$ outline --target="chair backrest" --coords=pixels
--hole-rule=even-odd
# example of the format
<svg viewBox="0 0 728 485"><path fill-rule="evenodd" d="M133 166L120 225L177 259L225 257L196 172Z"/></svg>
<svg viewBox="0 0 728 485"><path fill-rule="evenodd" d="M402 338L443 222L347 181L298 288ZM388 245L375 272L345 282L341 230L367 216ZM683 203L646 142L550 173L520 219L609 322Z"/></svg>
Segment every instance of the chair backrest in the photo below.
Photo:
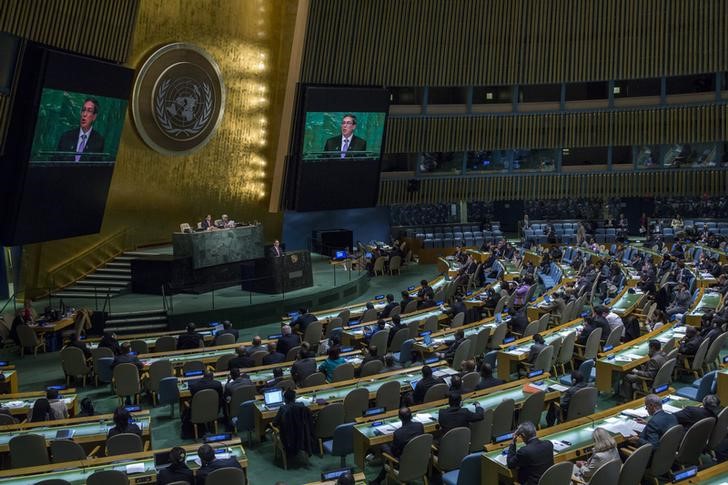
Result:
<svg viewBox="0 0 728 485"><path fill-rule="evenodd" d="M672 381L672 376L674 368L676 364L676 359L673 358L666 361L661 367L658 371L652 384L653 388L659 387L666 384L670 384Z"/></svg>
<svg viewBox="0 0 728 485"><path fill-rule="evenodd" d="M148 372L149 377L147 384L149 390L156 392L158 391L160 382L163 378L172 377L174 373L171 363L167 358L153 362L150 366Z"/></svg>
<svg viewBox="0 0 728 485"><path fill-rule="evenodd" d="M454 328L462 326L464 322L465 317L465 313L464 312L460 312L454 316L451 321L450 326L452 328Z"/></svg>
<svg viewBox="0 0 728 485"><path fill-rule="evenodd" d="M443 383L439 383L430 387L426 392L424 398L424 403L440 400L445 398L448 392L448 388L447 384Z"/></svg>
<svg viewBox="0 0 728 485"><path fill-rule="evenodd" d="M711 371L704 374L704 376L700 380L700 384L698 387L698 391L694 400L701 402L706 395L710 394L713 388L716 379L717 371Z"/></svg>
<svg viewBox="0 0 728 485"><path fill-rule="evenodd" d="M481 357L486 351L491 331L491 327L486 327L478 332L473 350L474 357Z"/></svg>
<svg viewBox="0 0 728 485"><path fill-rule="evenodd" d="M391 343L388 347L388 352L399 352L401 348L403 342L409 338L410 332L409 328L400 328L395 334L392 339Z"/></svg>
<svg viewBox="0 0 728 485"><path fill-rule="evenodd" d="M26 324L19 324L16 330L20 343L21 347L33 347L38 345L39 341L37 336L34 330Z"/></svg>
<svg viewBox="0 0 728 485"><path fill-rule="evenodd" d="M680 425L675 425L664 433L659 442L659 446L652 456L649 472L651 476L660 476L668 472L674 463L677 450L680 445L684 432L684 428Z"/></svg>
<svg viewBox="0 0 728 485"><path fill-rule="evenodd" d="M697 350L690 366L691 370L701 370L703 366L708 349L710 345L710 339L704 339Z"/></svg>
<svg viewBox="0 0 728 485"><path fill-rule="evenodd" d="M373 322L373 321L377 320L378 314L377 310L373 308L364 311L361 318L360 319L359 323Z"/></svg>
<svg viewBox="0 0 728 485"><path fill-rule="evenodd" d="M399 270L402 261L401 256L394 256L390 259L389 264L389 266L390 272L395 270Z"/></svg>
<svg viewBox="0 0 728 485"><path fill-rule="evenodd" d="M154 347L155 353L163 352L172 351L176 350L177 344L177 338L174 336L163 336L156 339Z"/></svg>
<svg viewBox="0 0 728 485"><path fill-rule="evenodd" d="M36 481L34 485L71 485L71 483L65 480L61 479L48 479L46 480L42 480L37 482Z"/></svg>
<svg viewBox="0 0 728 485"><path fill-rule="evenodd" d="M602 332L602 328L597 328L591 332L591 333L588 337L585 345L584 356L585 359L596 359L599 349Z"/></svg>
<svg viewBox="0 0 728 485"><path fill-rule="evenodd" d="M573 396L569 404L566 420L568 421L590 415L594 413L597 404L598 392L597 388L593 387L586 387L576 391Z"/></svg>
<svg viewBox="0 0 728 485"><path fill-rule="evenodd" d="M9 442L10 460L11 468L18 468L34 466L46 465L50 463L45 439L43 436L35 434L25 434L12 437Z"/></svg>
<svg viewBox="0 0 728 485"><path fill-rule="evenodd" d="M288 362L295 361L299 351L300 351L300 345L296 346L289 349L286 355L286 360L284 361Z"/></svg>
<svg viewBox="0 0 728 485"><path fill-rule="evenodd" d="M691 426L684 435L677 453L676 460L678 464L685 465L700 465L700 456L705 448L710 438L711 434L717 420L711 416L700 420Z"/></svg>
<svg viewBox="0 0 728 485"><path fill-rule="evenodd" d="M355 369L352 364L347 362L336 367L333 372L332 378L332 382L338 382L353 379L355 374Z"/></svg>
<svg viewBox="0 0 728 485"><path fill-rule="evenodd" d="M389 411L399 409L400 403L400 397L401 387L399 381L389 381L378 388L376 395L376 407L382 407Z"/></svg>
<svg viewBox="0 0 728 485"><path fill-rule="evenodd" d="M206 366L203 362L198 360L188 361L184 362L182 369L183 374L189 372L203 372L206 370Z"/></svg>
<svg viewBox="0 0 728 485"><path fill-rule="evenodd" d="M240 485L246 485L246 476L244 472L241 468L233 467L227 467L214 470L206 477L205 484L208 485L227 485L231 484Z"/></svg>
<svg viewBox="0 0 728 485"><path fill-rule="evenodd" d="M718 415L715 426L714 426L708 442L707 448L714 451L728 434L728 407L724 407Z"/></svg>
<svg viewBox="0 0 728 485"><path fill-rule="evenodd" d="M462 389L463 393L473 392L480 381L480 375L477 371L472 371L462 376Z"/></svg>
<svg viewBox="0 0 728 485"><path fill-rule="evenodd" d="M234 335L230 333L224 333L215 337L214 345L219 346L224 345L228 345L236 343L236 340Z"/></svg>
<svg viewBox="0 0 728 485"><path fill-rule="evenodd" d="M333 332L337 329L342 329L343 327L342 319L339 317L334 317L328 321L325 328L324 337L329 338Z"/></svg>
<svg viewBox="0 0 728 485"><path fill-rule="evenodd" d="M230 409L231 411L239 409L240 405L244 402L251 400L255 400L256 394L256 385L242 385L234 388L230 396Z"/></svg>
<svg viewBox="0 0 728 485"><path fill-rule="evenodd" d="M373 375L380 373L384 365L381 360L373 360L365 363L361 368L360 373L360 377L365 377ZM405 331L407 329L402 329Z"/></svg>
<svg viewBox="0 0 728 485"><path fill-rule="evenodd" d="M137 434L131 433L122 433L113 436L106 441L106 456L113 456L131 453L135 453L143 451L143 444L141 438Z"/></svg>
<svg viewBox="0 0 728 485"><path fill-rule="evenodd" d="M508 328L506 323L502 323L497 325L493 331L488 347L490 349L499 349L500 345L502 345L507 332Z"/></svg>
<svg viewBox="0 0 728 485"><path fill-rule="evenodd" d="M0 426L13 425L18 423L18 421L12 416L7 414L1 413L0 414Z"/></svg>
<svg viewBox="0 0 728 485"><path fill-rule="evenodd" d="M502 296L497 302L495 307L494 310L494 314L498 314L503 312L503 310L508 299L508 296Z"/></svg>
<svg viewBox="0 0 728 485"><path fill-rule="evenodd" d="M471 433L469 428L465 427L460 427L449 430L440 440L438 458L437 462L438 468L445 472L459 468L463 459L469 452Z"/></svg>
<svg viewBox="0 0 728 485"><path fill-rule="evenodd" d="M483 452L483 446L490 443L492 438L492 433L494 414L493 408L484 409L484 418L481 420L469 423L469 427L471 434L470 453Z"/></svg>
<svg viewBox="0 0 728 485"><path fill-rule="evenodd" d="M623 325L619 325L611 330L604 344L604 348L610 346L615 347L619 345L621 337L624 327Z"/></svg>
<svg viewBox="0 0 728 485"><path fill-rule="evenodd" d="M377 352L377 356L384 356L387 351L387 346L389 338L389 330L380 330L371 337L369 344L371 346L376 346Z"/></svg>
<svg viewBox="0 0 728 485"><path fill-rule="evenodd" d="M554 347L550 345L547 345L540 351L535 360L534 365L534 370L542 370L545 372L549 371L553 359L554 351Z"/></svg>
<svg viewBox="0 0 728 485"><path fill-rule="evenodd" d="M149 347L145 340L135 339L130 342L130 346L132 351L138 354L145 354L149 353Z"/></svg>
<svg viewBox="0 0 728 485"><path fill-rule="evenodd" d="M71 440L62 439L60 440L55 440L51 441L49 449L50 451L52 463L57 463L81 460L85 460L87 456L83 448L77 443Z"/></svg>
<svg viewBox="0 0 728 485"><path fill-rule="evenodd" d="M63 371L68 376L79 376L87 374L90 370L86 363L86 359L82 350L76 347L67 347L60 351Z"/></svg>
<svg viewBox="0 0 728 485"><path fill-rule="evenodd" d="M539 325L540 324L538 320L536 320L529 323L523 333L523 337L532 336L539 332Z"/></svg>
<svg viewBox="0 0 728 485"><path fill-rule="evenodd" d="M136 366L131 363L123 363L115 366L113 370L113 378L114 378L116 394L121 397L132 396L140 392L140 385L139 372Z"/></svg>
<svg viewBox="0 0 728 485"><path fill-rule="evenodd" d="M632 485L640 483L652 455L653 448L651 444L647 443L635 450L625 461L621 468L617 485Z"/></svg>
<svg viewBox="0 0 728 485"><path fill-rule="evenodd" d="M453 357L452 368L456 369L460 369L461 363L467 359L472 343L471 341L466 339L462 341L456 350Z"/></svg>
<svg viewBox="0 0 728 485"><path fill-rule="evenodd" d="M113 367L114 357L101 357L95 362L94 372L99 380L104 383L111 383L113 379Z"/></svg>
<svg viewBox="0 0 728 485"><path fill-rule="evenodd" d="M249 356L253 360L255 368L256 367L261 366L263 362L263 358L267 356L268 352L264 350L259 350L254 352Z"/></svg>
<svg viewBox="0 0 728 485"><path fill-rule="evenodd" d="M367 410L369 406L369 392L367 388L363 387L359 387L352 390L344 397L344 410L345 420L348 422L353 421L362 416L365 410Z"/></svg>
<svg viewBox="0 0 728 485"><path fill-rule="evenodd" d="M528 396L524 402L519 412L517 424L519 425L525 422L531 422L537 427L541 420L541 415L544 409L545 394L544 390L539 392L533 393Z"/></svg>
<svg viewBox="0 0 728 485"><path fill-rule="evenodd" d="M551 315L547 313L542 316L538 321L538 332L543 332L548 329L548 323L549 325Z"/></svg>
<svg viewBox="0 0 728 485"><path fill-rule="evenodd" d="M98 471L89 476L86 482L86 485L129 485L129 479L125 473L117 470L101 470L103 471Z"/></svg>
<svg viewBox="0 0 728 485"><path fill-rule="evenodd" d="M255 428L255 400L249 400L239 404L236 412L231 406L231 413L236 413L237 419L235 424L238 431L247 431L252 432Z"/></svg>
<svg viewBox="0 0 728 485"><path fill-rule="evenodd" d="M725 345L728 338L728 332L724 332L717 337L715 339L710 345L704 359L704 365L709 366L714 366L719 356L720 352Z"/></svg>
<svg viewBox="0 0 728 485"><path fill-rule="evenodd" d="M401 314L401 306L397 305L390 310L389 316L390 318Z"/></svg>
<svg viewBox="0 0 728 485"><path fill-rule="evenodd" d="M406 364L412 361L412 349L415 343L415 339L410 338L404 341L400 349L399 356L399 363Z"/></svg>
<svg viewBox="0 0 728 485"><path fill-rule="evenodd" d="M163 405L170 404L177 404L179 400L179 390L177 377L172 376L163 378L160 380L158 388L158 397L159 403Z"/></svg>
<svg viewBox="0 0 728 485"><path fill-rule="evenodd" d="M613 485L618 479L622 465L622 461L618 459L614 459L602 464L601 466L596 469L589 482L590 485Z"/></svg>
<svg viewBox="0 0 728 485"><path fill-rule="evenodd" d="M513 399L505 399L498 404L494 410L492 432L492 437L497 437L510 432L513 428L513 418L515 407L515 403Z"/></svg>
<svg viewBox="0 0 728 485"><path fill-rule="evenodd" d="M336 427L345 422L345 412L343 403L339 402L340 403L332 403L327 405L319 411L315 425L315 436L318 438L329 438L333 437Z"/></svg>
<svg viewBox="0 0 728 485"><path fill-rule="evenodd" d="M418 337L420 329L420 324L422 324L422 320L413 320L407 324L408 330L409 330L409 334L408 338L411 339L415 339ZM393 352L397 352L399 350L392 350Z"/></svg>
<svg viewBox="0 0 728 485"><path fill-rule="evenodd" d="M569 332L563 339L561 347L558 355L557 362L560 364L564 364L570 362L573 356L576 337L576 332Z"/></svg>
<svg viewBox="0 0 728 485"><path fill-rule="evenodd" d="M381 256L376 258L374 263L373 270L375 272L383 272L384 268L385 260L386 258L383 256Z"/></svg>
<svg viewBox="0 0 728 485"><path fill-rule="evenodd" d="M326 383L326 378L324 374L320 372L315 372L304 379L301 385L302 388L317 386L322 385Z"/></svg>
<svg viewBox="0 0 728 485"><path fill-rule="evenodd" d="M431 315L426 318L423 328L424 331L428 331L435 332L438 330L438 319L437 315Z"/></svg>
<svg viewBox="0 0 728 485"><path fill-rule="evenodd" d="M236 354L227 354L219 357L214 365L216 372L227 371L229 368L229 362L236 357Z"/></svg>
<svg viewBox="0 0 728 485"><path fill-rule="evenodd" d="M411 439L405 446L400 458L398 478L400 482L404 483L418 479L426 475L428 471L428 468L431 455L431 449L434 437L430 434L424 434Z"/></svg>
<svg viewBox="0 0 728 485"><path fill-rule="evenodd" d="M473 452L465 457L462 461L460 466L460 470L458 474L458 480L456 485L464 485L481 484L481 470L482 446L479 448L480 452Z"/></svg>
<svg viewBox="0 0 728 485"><path fill-rule="evenodd" d="M203 389L203 390L196 392L191 401L190 421L195 424L199 424L212 422L217 419L219 412L219 395L217 391L213 389Z"/></svg>
<svg viewBox="0 0 728 485"><path fill-rule="evenodd" d="M402 312L404 314L412 313L413 312L417 310L417 300L415 299L411 299L407 304Z"/></svg>
<svg viewBox="0 0 728 485"><path fill-rule="evenodd" d="M538 485L570 484L573 470L573 464L569 461L559 463L555 464L546 470L539 480Z"/></svg>
<svg viewBox="0 0 728 485"><path fill-rule="evenodd" d="M322 334L322 321L315 321L310 323L306 328L304 335L303 340L309 343L312 347L316 347L320 342Z"/></svg>
<svg viewBox="0 0 728 485"><path fill-rule="evenodd" d="M350 317L351 314L349 309L343 309L337 316L337 318L340 318L343 326L348 324Z"/></svg>
<svg viewBox="0 0 728 485"><path fill-rule="evenodd" d="M337 456L345 456L353 452L353 430L356 423L352 421L337 426L334 431L332 447L332 455Z"/></svg>

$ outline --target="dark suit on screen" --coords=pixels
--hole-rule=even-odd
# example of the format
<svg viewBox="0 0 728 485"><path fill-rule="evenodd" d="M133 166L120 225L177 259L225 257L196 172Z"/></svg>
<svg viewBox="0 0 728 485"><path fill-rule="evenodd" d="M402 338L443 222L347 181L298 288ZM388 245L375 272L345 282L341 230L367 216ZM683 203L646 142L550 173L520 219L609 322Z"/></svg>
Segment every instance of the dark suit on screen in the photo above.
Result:
<svg viewBox="0 0 728 485"><path fill-rule="evenodd" d="M352 135L346 154L346 158L349 158L363 155L360 153L349 153L352 152L361 152L367 150L367 144L365 139ZM341 155L342 136L340 135L327 139L324 148L324 152L334 152L328 157L335 158L340 157Z"/></svg>
<svg viewBox="0 0 728 485"><path fill-rule="evenodd" d="M92 129L82 153L97 153L97 155L88 155L82 154L79 161L103 161L105 156L98 154L104 151L104 138L96 129ZM57 145L57 151L68 152L76 152L78 141L81 130L77 127L62 134ZM71 161L75 161L75 155L62 155L57 157L58 160Z"/></svg>

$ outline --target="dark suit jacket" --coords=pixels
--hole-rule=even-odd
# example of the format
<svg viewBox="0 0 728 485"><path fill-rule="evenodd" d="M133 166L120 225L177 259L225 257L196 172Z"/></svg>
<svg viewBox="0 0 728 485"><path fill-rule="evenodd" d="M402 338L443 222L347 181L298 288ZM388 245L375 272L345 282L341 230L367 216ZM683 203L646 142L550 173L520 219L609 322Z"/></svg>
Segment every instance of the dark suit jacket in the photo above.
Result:
<svg viewBox="0 0 728 485"><path fill-rule="evenodd" d="M265 365L279 363L284 361L285 359L285 355L281 353L277 352L273 352L275 353L270 353L263 357L262 362Z"/></svg>
<svg viewBox="0 0 728 485"><path fill-rule="evenodd" d="M511 318L508 324L511 329L511 331L519 334L523 334L529 322L524 312L519 312Z"/></svg>
<svg viewBox="0 0 728 485"><path fill-rule="evenodd" d="M697 333L696 336L680 344L679 350L678 352L683 355L695 355L699 347L703 340L703 338Z"/></svg>
<svg viewBox="0 0 728 485"><path fill-rule="evenodd" d="M438 420L442 435L446 434L449 430L459 427L468 427L469 423L482 420L484 417L484 410L480 407L476 407L476 412L472 412L466 408L458 407L448 407L439 411Z"/></svg>
<svg viewBox="0 0 728 485"><path fill-rule="evenodd" d="M63 133L60 138L57 147L57 151L70 152L76 151L80 130L79 126ZM104 151L104 138L95 128L93 128L84 148L83 153L100 153ZM85 155L81 154L80 161L102 161L105 157L102 155ZM75 161L75 155L61 155L56 158L60 160Z"/></svg>
<svg viewBox="0 0 728 485"><path fill-rule="evenodd" d="M389 317L390 313L394 307L398 306L399 305L395 302L391 302L386 305L380 313L380 318L385 318Z"/></svg>
<svg viewBox="0 0 728 485"><path fill-rule="evenodd" d="M204 339L202 335L196 332L191 333L185 332L178 337L177 346L178 350L199 348L204 346Z"/></svg>
<svg viewBox="0 0 728 485"><path fill-rule="evenodd" d="M611 328L605 318L600 316L594 317L594 322L597 328L602 328L601 340L604 341L607 339L611 331Z"/></svg>
<svg viewBox="0 0 728 485"><path fill-rule="evenodd" d="M546 440L542 441L537 438L532 438L526 445L516 449L515 444L511 444L507 453L507 466L512 469L517 468L517 474L518 482L522 485L537 485L541 476L548 468L554 464L553 457L553 444Z"/></svg>
<svg viewBox="0 0 728 485"><path fill-rule="evenodd" d="M491 377L487 379L481 379L477 386L476 385L476 390L480 390L488 388L497 386L505 383L505 381L495 377Z"/></svg>
<svg viewBox="0 0 728 485"><path fill-rule="evenodd" d="M358 153L352 154L348 153L351 151L358 152L366 150L367 146L366 140L356 136L352 135L346 154L346 159L355 156L361 156L362 154ZM325 142L324 151L329 152L338 152L332 155L328 155L333 158L340 157L342 136L338 135L330 138Z"/></svg>
<svg viewBox="0 0 728 485"><path fill-rule="evenodd" d="M546 346L545 344L534 343L529 350L528 361L528 363L533 364L535 361L538 355Z"/></svg>
<svg viewBox="0 0 728 485"><path fill-rule="evenodd" d="M127 363L131 363L135 365L140 372L143 368L143 365L136 356L128 354L122 354L115 357L113 362L112 367L115 367L120 364Z"/></svg>
<svg viewBox="0 0 728 485"><path fill-rule="evenodd" d="M107 438L110 438L114 436L119 434L128 433L135 434L141 437L142 433L141 429L135 423L129 423L125 430L121 430L116 426L112 427L108 432Z"/></svg>
<svg viewBox="0 0 728 485"><path fill-rule="evenodd" d="M404 299L400 301L399 305L400 305L401 312L404 312L405 308L407 305L412 299L413 298L407 298L409 299Z"/></svg>
<svg viewBox="0 0 728 485"><path fill-rule="evenodd" d="M166 485L178 481L186 481L190 484L194 483L193 471L189 469L186 464L173 464L168 467L160 469L157 476L157 485Z"/></svg>
<svg viewBox="0 0 728 485"><path fill-rule="evenodd" d="M272 246L269 250L269 257L282 257L284 254L283 250L280 246L276 252L276 247Z"/></svg>
<svg viewBox="0 0 728 485"><path fill-rule="evenodd" d="M225 334L229 334L233 335L236 341L238 340L239 336L239 330L234 328L230 328L232 329L225 329L219 332L218 332L217 336Z"/></svg>
<svg viewBox="0 0 728 485"><path fill-rule="evenodd" d="M413 393L413 399L416 404L421 404L424 400L425 395L428 389L434 385L440 383L445 382L440 378L430 377L428 378L424 378L419 381L416 386Z"/></svg>
<svg viewBox="0 0 728 485"><path fill-rule="evenodd" d="M639 439L639 446L648 443L652 444L654 450L657 450L659 446L659 440L666 431L679 423L675 416L664 411L660 410L651 417L645 427L640 434Z"/></svg>
<svg viewBox="0 0 728 485"><path fill-rule="evenodd" d="M242 355L244 356L239 356L232 359L228 362L228 369L237 368L242 369L255 366L255 362L251 357L247 355Z"/></svg>
<svg viewBox="0 0 728 485"><path fill-rule="evenodd" d="M701 406L688 406L677 412L672 415L677 419L678 423L684 427L686 431L693 425L704 418L718 418L707 409Z"/></svg>
<svg viewBox="0 0 728 485"><path fill-rule="evenodd" d="M457 315L459 313L464 312L462 313L467 313L467 308L464 302L455 302L448 313L449 314L453 316Z"/></svg>
<svg viewBox="0 0 728 485"><path fill-rule="evenodd" d="M573 385L563 392L560 399L560 406L563 417L566 419L570 402L576 392L579 390L589 386L586 382L583 382Z"/></svg>
<svg viewBox="0 0 728 485"><path fill-rule="evenodd" d="M204 485L209 474L218 469L231 467L234 468L242 468L238 462L234 457L229 457L231 458L216 459L211 462L204 465L196 472L196 485Z"/></svg>
<svg viewBox="0 0 728 485"><path fill-rule="evenodd" d="M393 437L393 441L390 449L391 453L394 457L399 458L407 443L417 436L424 434L424 427L422 423L413 421L412 422L405 424L395 431Z"/></svg>
<svg viewBox="0 0 728 485"><path fill-rule="evenodd" d="M291 374L295 382L299 384L307 377L317 371L316 360L312 357L301 359L294 363L291 369Z"/></svg>
<svg viewBox="0 0 728 485"><path fill-rule="evenodd" d="M316 316L312 314L308 313L300 316L291 324L292 328L298 328L298 332L299 331L303 333L306 329L309 324L313 322L318 320Z"/></svg>
<svg viewBox="0 0 728 485"><path fill-rule="evenodd" d="M301 344L301 340L300 336L293 334L288 335L284 335L278 339L276 348L278 352L283 353L281 354L286 355L290 349L300 345Z"/></svg>
<svg viewBox="0 0 728 485"><path fill-rule="evenodd" d="M192 398L198 392L207 389L211 389L215 390L218 394L219 398L219 405L221 406L224 401L224 393L222 383L218 381L213 379L209 380L203 378L192 382L189 384L189 388Z"/></svg>

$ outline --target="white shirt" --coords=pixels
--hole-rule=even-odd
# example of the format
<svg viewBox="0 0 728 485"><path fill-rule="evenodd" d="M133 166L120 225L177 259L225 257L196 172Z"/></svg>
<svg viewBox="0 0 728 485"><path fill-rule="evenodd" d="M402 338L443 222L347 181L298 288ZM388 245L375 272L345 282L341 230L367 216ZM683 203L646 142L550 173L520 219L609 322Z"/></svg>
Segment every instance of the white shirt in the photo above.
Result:
<svg viewBox="0 0 728 485"><path fill-rule="evenodd" d="M612 330L620 325L623 325L623 322L620 316L613 312L609 312L609 313L605 318L609 326ZM622 333L624 336L624 327Z"/></svg>

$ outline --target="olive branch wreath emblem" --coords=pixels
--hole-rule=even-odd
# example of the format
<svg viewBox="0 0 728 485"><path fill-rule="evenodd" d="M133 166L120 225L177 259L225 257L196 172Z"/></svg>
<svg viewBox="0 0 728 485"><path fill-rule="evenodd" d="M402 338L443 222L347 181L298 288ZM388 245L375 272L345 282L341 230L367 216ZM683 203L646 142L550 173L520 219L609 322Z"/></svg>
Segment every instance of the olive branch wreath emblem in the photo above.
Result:
<svg viewBox="0 0 728 485"><path fill-rule="evenodd" d="M171 80L167 78L162 84L155 98L155 113L157 120L164 131L171 135L196 135L205 127L210 119L214 107L212 90L208 83L202 82L202 88L204 95L203 110L201 116L196 119L194 125L189 128L176 128L172 125L172 121L167 112L164 106L166 94L170 86ZM195 85L194 90L199 95L199 86Z"/></svg>

